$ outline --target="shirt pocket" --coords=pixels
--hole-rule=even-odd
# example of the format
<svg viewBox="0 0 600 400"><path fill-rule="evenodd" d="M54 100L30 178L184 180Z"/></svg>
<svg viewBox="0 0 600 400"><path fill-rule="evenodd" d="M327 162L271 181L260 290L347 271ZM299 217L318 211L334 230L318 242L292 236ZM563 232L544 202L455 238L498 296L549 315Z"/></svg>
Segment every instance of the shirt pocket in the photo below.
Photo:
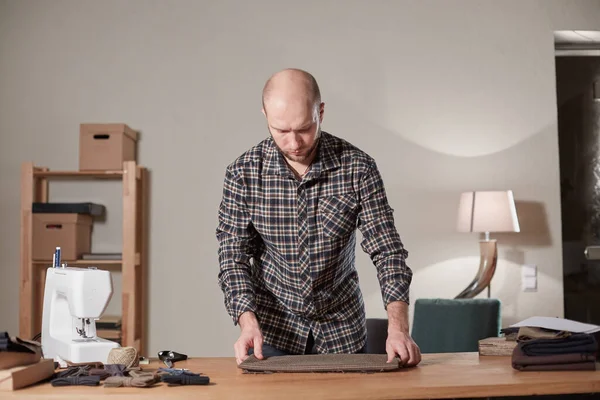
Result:
<svg viewBox="0 0 600 400"><path fill-rule="evenodd" d="M358 202L353 192L339 195L323 197L319 198L318 213L318 219L319 225L326 237L335 238L339 238L347 235L353 232L356 228L356 219L358 211Z"/></svg>

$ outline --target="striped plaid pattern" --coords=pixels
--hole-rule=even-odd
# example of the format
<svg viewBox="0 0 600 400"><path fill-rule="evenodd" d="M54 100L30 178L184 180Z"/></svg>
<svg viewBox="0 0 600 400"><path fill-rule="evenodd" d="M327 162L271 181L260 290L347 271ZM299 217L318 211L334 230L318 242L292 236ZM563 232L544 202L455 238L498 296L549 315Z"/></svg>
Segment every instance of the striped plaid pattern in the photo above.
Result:
<svg viewBox="0 0 600 400"><path fill-rule="evenodd" d="M316 347L320 353L352 353L360 350L366 343L366 329L364 304L355 267L356 229L360 229L363 236L361 247L371 258L376 268L384 304L398 300L407 301L412 272L405 262L407 255L394 224L393 211L388 203L383 183L375 161L365 153L345 141L322 131L317 157L301 181L296 179L270 137L266 139L242 155L227 167L216 233L219 244L218 252L220 267L218 278L227 311L235 323L243 312L252 311L256 314L266 343L291 354L304 354L309 330L313 331Z"/></svg>

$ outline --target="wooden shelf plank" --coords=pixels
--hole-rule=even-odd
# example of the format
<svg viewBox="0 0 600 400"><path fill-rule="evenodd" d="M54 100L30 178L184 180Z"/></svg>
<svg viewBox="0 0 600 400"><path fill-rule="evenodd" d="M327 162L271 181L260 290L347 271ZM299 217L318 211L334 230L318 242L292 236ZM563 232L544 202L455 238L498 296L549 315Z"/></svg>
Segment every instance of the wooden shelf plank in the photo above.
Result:
<svg viewBox="0 0 600 400"><path fill-rule="evenodd" d="M117 329L97 329L96 333L98 337L99 337L110 340L121 339L122 333L121 335L121 330Z"/></svg>
<svg viewBox="0 0 600 400"><path fill-rule="evenodd" d="M122 263L122 260L107 260L101 259L103 260L82 260L64 261L68 266L77 265L89 265L93 264L102 265L114 265L112 264L118 265ZM33 263L38 264L52 264L52 260L33 260Z"/></svg>
<svg viewBox="0 0 600 400"><path fill-rule="evenodd" d="M56 171L48 170L34 170L34 177L53 178L51 177L59 178L57 177L70 178L103 178L122 179L123 175L123 170L109 170L87 171L78 171L54 170Z"/></svg>
<svg viewBox="0 0 600 400"><path fill-rule="evenodd" d="M80 267L91 266L98 267L98 269L109 270L109 271L118 272L122 270L122 260L76 260L72 261L65 261L68 267ZM47 260L33 260L32 263L34 265L44 267L50 267L53 261Z"/></svg>
<svg viewBox="0 0 600 400"><path fill-rule="evenodd" d="M123 263L123 259L77 259L79 260L64 261L68 266L77 265L93 265L91 264L98 265L120 265ZM52 264L52 260L32 260L32 264L48 264L48 265ZM140 252L135 253L135 266L140 264Z"/></svg>

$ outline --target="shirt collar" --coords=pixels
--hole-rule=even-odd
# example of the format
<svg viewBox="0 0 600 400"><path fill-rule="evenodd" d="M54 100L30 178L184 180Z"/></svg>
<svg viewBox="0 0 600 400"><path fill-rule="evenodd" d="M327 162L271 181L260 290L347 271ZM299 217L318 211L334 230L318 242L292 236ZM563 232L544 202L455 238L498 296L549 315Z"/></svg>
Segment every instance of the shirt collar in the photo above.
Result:
<svg viewBox="0 0 600 400"><path fill-rule="evenodd" d="M266 147L263 174L270 175L293 176L292 172L288 168L282 155L277 148L271 136L267 140L267 145Z"/></svg>
<svg viewBox="0 0 600 400"><path fill-rule="evenodd" d="M307 178L316 178L323 172L337 168L341 165L340 156L338 149L334 144L332 136L326 132L322 131L318 148L318 152L306 177ZM263 174L268 175L279 175L289 177L295 177L289 169L282 155L277 148L272 138L273 137L269 137L265 157Z"/></svg>

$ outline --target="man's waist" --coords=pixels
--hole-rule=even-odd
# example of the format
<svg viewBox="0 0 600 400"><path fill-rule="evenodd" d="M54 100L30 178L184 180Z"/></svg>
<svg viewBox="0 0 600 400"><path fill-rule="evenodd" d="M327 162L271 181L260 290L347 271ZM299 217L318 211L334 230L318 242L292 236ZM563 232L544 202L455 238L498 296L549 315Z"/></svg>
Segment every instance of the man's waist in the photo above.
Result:
<svg viewBox="0 0 600 400"><path fill-rule="evenodd" d="M265 340L276 346L294 345L289 342L293 336L293 344L312 330L315 334L319 335L328 352L354 352L364 345L364 339L366 332L366 327L364 305L362 301L362 296L353 297L351 301L346 301L339 305L337 309L319 310L315 308L315 315L303 312L296 313L283 305L275 299L270 294L261 292L257 297L257 311Z"/></svg>
<svg viewBox="0 0 600 400"><path fill-rule="evenodd" d="M352 310L363 303L358 285L342 287L343 290L323 291L314 292L305 297L298 292L293 293L283 290L274 290L266 285L256 291L256 301L258 308L262 305L283 309L299 317L308 318L316 320L328 319L328 316L332 314L338 315L343 314L344 310Z"/></svg>

